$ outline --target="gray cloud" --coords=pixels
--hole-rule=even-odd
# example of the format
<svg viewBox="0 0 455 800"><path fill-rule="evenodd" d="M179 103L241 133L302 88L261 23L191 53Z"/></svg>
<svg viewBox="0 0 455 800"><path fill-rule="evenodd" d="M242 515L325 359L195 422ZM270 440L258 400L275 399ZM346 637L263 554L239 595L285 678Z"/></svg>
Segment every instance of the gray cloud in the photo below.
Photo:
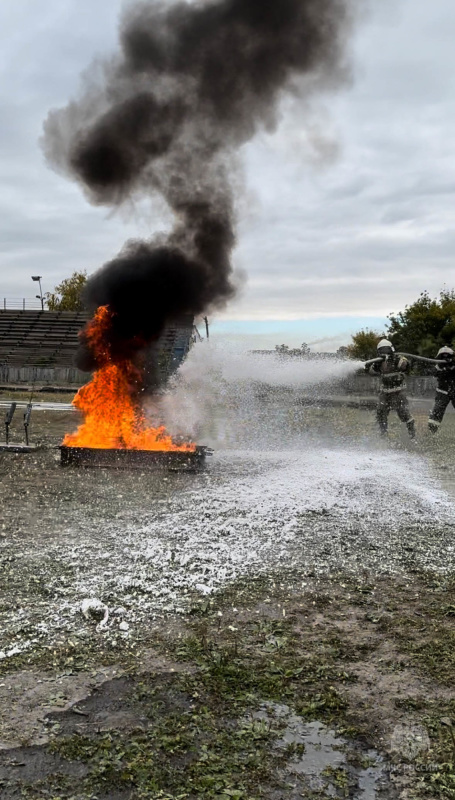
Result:
<svg viewBox="0 0 455 800"><path fill-rule="evenodd" d="M352 89L337 97L327 96L320 108L312 111L308 135L308 110L294 103L283 109L281 125L273 135L262 135L244 150L247 196L241 200L241 218L236 263L249 274L249 282L238 300L229 307L224 318L281 318L322 314L381 314L399 309L425 289L436 294L444 284L454 286L455 111L452 100L455 59L455 18L452 0L441 0L437 6L422 0L380 0L359 29L355 43L355 81ZM6 78L0 90L2 125L0 131L0 295L34 296L30 275L38 270L49 289L74 269L93 270L116 253L127 237L147 234L148 222L143 216L129 221L88 206L78 189L47 170L37 143L48 109L63 104L77 93L80 73L95 55L108 53L114 46L120 0L46 0L45 5L31 0L17 0L0 8L0 65ZM334 140L340 144L337 160L332 161ZM161 212L154 220L155 229L164 225Z"/></svg>

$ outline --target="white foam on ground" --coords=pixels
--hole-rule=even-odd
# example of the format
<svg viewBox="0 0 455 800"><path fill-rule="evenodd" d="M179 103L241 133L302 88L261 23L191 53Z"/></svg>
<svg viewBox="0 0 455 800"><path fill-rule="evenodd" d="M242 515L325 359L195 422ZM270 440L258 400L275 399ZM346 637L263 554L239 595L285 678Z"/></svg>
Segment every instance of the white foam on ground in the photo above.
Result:
<svg viewBox="0 0 455 800"><path fill-rule="evenodd" d="M108 525L109 547L95 554L95 536L89 530L72 553L71 563L84 565L74 588L84 595L90 593L102 597L114 592L117 602L131 604L139 616L155 611L184 609L188 595L194 592L210 593L241 577L297 567L321 574L340 569L346 571L373 570L376 574L402 572L409 563L442 572L454 566L455 555L449 528L455 519L454 505L432 478L423 457L399 453L370 453L359 450L314 449L302 452L272 453L221 453L212 479L203 481L197 488L144 508L142 525L128 523L128 514Z"/></svg>
<svg viewBox="0 0 455 800"><path fill-rule="evenodd" d="M80 606L82 599L96 596L112 610L122 605L129 631L122 634L114 614L102 635L135 635L147 621L164 613L188 611L197 596L210 595L238 579L297 570L302 581L306 575L324 576L341 571L353 575L406 573L409 568L431 569L442 574L455 568L454 528L455 506L432 475L425 457L387 450L374 452L355 448L309 446L300 450L275 452L251 451L218 453L206 474L190 476L183 483L179 476L169 476L167 494L156 497L144 491L140 476L129 484L129 504L119 513L109 512L109 491L97 509L81 508L73 512L63 535L53 539L43 552L31 539L20 554L22 561L60 565L47 585L48 597L33 597L33 608L13 614L10 621L14 637L8 635L0 646L2 656L68 635L85 635Z"/></svg>
<svg viewBox="0 0 455 800"><path fill-rule="evenodd" d="M43 576L46 594L33 600L32 618L24 627L24 609L11 617L11 628L0 655L6 656L17 647L26 647L85 629L80 609L83 598L98 598L110 608L125 607L129 633L120 633L115 615L110 618L106 635L131 635L150 619L165 613L188 611L197 596L211 594L236 581L265 574L297 570L300 578L328 575L340 571L354 575L404 574L409 570L421 569L444 573L455 569L454 502L440 487L425 456L383 448L365 436L363 447L344 444L343 434L323 427L318 441L303 436L293 417L296 396L302 389L322 384L326 389L358 367L350 362L310 361L282 362L232 353L222 360L217 350L204 345L195 349L175 380L174 391L163 400L161 411L174 425L206 431L219 443L228 432L231 441L243 443L238 449L220 448L205 474L143 478L126 473L123 478L93 473L96 500L92 508L77 502L68 510L55 499L56 536L49 533L44 551L39 537L20 544L22 562ZM62 514L69 522L62 527ZM291 397L286 392L292 380Z"/></svg>

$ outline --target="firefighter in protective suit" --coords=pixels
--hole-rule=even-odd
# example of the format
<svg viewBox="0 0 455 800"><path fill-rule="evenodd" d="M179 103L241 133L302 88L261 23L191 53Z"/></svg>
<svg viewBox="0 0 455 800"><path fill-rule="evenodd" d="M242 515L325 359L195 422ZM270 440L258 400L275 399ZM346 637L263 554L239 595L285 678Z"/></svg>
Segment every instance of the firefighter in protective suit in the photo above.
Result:
<svg viewBox="0 0 455 800"><path fill-rule="evenodd" d="M429 430L433 433L437 432L444 416L446 409L450 403L455 407L455 363L454 352L450 347L444 346L438 352L436 357L438 361L444 361L445 363L436 365L434 373L437 378L437 386L435 400L433 408L429 416L428 424Z"/></svg>
<svg viewBox="0 0 455 800"><path fill-rule="evenodd" d="M365 365L365 370L372 374L381 378L381 385L378 400L376 415L381 435L387 435L388 425L388 415L391 410L396 410L400 420L405 423L410 437L415 439L415 422L412 416L405 391L405 376L410 370L410 362L405 358L395 354L394 348L390 341L383 339L377 345L378 358L382 359Z"/></svg>

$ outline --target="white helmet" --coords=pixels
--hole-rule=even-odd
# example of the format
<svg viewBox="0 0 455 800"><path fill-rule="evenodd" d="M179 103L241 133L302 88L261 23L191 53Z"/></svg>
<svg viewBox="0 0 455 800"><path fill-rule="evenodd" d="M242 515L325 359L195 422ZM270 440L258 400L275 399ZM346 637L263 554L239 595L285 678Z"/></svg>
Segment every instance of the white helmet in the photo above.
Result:
<svg viewBox="0 0 455 800"><path fill-rule="evenodd" d="M377 346L378 351L383 348L390 348L395 353L395 349L390 341L386 339L381 339L383 340L380 340Z"/></svg>
<svg viewBox="0 0 455 800"><path fill-rule="evenodd" d="M442 346L444 347L440 348L437 354L437 359L441 356L450 357L450 358L454 356L454 352L453 349L447 346Z"/></svg>

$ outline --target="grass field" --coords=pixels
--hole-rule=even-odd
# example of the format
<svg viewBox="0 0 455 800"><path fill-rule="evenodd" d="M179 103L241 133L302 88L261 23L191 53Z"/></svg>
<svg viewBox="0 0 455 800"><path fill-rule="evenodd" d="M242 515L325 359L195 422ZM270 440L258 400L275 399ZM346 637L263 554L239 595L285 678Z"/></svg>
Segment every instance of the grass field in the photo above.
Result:
<svg viewBox="0 0 455 800"><path fill-rule="evenodd" d="M196 476L61 470L54 447L78 419L70 412L35 412L31 434L43 448L26 457L0 454L1 539L0 782L3 798L169 798L278 799L346 797L355 798L455 798L455 703L453 690L455 680L454 469L451 457L455 438L454 416L448 416L437 440L425 433L426 415L417 414L418 442L412 445L395 419L387 442L377 440L372 413L356 409L281 407L263 413L270 432L255 450L238 448L251 421L248 413L206 473ZM97 630L98 619L85 619L79 610L82 598L96 594L111 610L107 627Z"/></svg>

